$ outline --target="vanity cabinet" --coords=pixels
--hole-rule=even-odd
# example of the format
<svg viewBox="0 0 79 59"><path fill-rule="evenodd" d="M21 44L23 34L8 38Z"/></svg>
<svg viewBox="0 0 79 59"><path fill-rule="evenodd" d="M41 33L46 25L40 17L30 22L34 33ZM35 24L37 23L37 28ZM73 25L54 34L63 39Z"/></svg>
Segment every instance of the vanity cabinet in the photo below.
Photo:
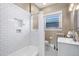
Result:
<svg viewBox="0 0 79 59"><path fill-rule="evenodd" d="M74 42L72 38L70 38L58 37L58 56L79 56L79 42Z"/></svg>

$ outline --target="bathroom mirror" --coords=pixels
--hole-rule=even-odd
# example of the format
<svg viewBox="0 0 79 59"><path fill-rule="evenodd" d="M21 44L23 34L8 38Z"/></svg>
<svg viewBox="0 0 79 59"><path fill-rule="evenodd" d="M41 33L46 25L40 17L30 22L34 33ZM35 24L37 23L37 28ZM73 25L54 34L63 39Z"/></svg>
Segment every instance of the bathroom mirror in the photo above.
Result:
<svg viewBox="0 0 79 59"><path fill-rule="evenodd" d="M77 12L77 30L79 33L79 16L78 18L79 14L79 9Z"/></svg>
<svg viewBox="0 0 79 59"><path fill-rule="evenodd" d="M72 4L71 4L70 8L71 12L71 22L73 35L73 40L77 41L79 37L78 35L79 33L78 34L79 30L78 32L79 28L79 16L78 18L79 14L79 4L74 4L76 3Z"/></svg>
<svg viewBox="0 0 79 59"><path fill-rule="evenodd" d="M76 31L78 35L79 38L79 10L76 11L76 18L77 16L76 20L77 18L76 23Z"/></svg>

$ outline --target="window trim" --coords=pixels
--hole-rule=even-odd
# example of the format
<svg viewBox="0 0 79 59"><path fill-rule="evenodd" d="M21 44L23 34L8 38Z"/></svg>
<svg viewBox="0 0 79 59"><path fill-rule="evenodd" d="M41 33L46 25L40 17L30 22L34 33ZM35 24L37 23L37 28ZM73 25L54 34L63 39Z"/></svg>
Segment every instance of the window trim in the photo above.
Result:
<svg viewBox="0 0 79 59"><path fill-rule="evenodd" d="M57 30L62 31L62 16L62 11L57 11L55 12L54 12L46 14L45 14L44 18L45 22L44 28L45 26L45 30ZM59 27L57 28L51 27L53 28L46 28L46 16L49 15L54 14L58 14L56 13L61 13L60 15L59 22Z"/></svg>

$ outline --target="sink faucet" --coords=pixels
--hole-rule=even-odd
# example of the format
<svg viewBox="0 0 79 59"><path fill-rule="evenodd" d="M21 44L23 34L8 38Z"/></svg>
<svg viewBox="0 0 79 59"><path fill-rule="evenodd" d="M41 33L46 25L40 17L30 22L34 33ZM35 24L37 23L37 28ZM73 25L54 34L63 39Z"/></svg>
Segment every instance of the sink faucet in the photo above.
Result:
<svg viewBox="0 0 79 59"><path fill-rule="evenodd" d="M74 32L73 35L73 39L74 41L78 41L78 36L77 32Z"/></svg>

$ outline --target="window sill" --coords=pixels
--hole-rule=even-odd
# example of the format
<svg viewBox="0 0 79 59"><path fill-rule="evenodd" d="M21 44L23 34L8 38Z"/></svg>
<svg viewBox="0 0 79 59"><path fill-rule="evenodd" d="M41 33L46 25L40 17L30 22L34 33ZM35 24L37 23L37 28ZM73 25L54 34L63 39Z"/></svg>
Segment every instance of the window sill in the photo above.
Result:
<svg viewBox="0 0 79 59"><path fill-rule="evenodd" d="M46 31L62 31L62 28L48 28L46 29L44 30Z"/></svg>

